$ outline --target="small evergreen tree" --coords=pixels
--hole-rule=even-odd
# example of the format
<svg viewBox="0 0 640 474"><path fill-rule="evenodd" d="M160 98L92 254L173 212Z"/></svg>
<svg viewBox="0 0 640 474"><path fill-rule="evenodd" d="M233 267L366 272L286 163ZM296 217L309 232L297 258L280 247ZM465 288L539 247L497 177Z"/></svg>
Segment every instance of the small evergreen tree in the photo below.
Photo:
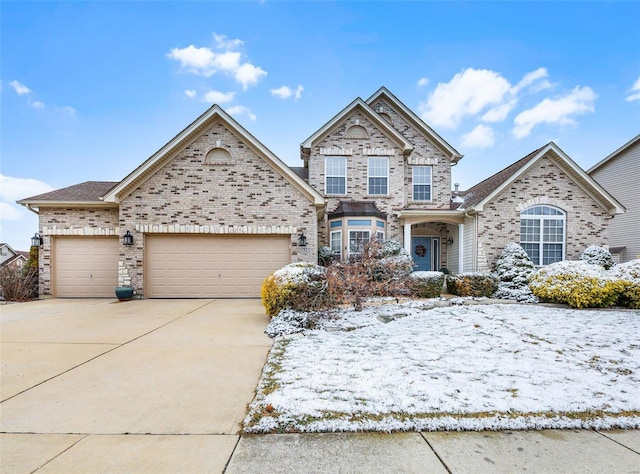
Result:
<svg viewBox="0 0 640 474"><path fill-rule="evenodd" d="M602 267L607 270L616 265L610 252L602 247L596 245L592 245L585 249L580 258L580 260L587 262L586 263L598 265L602 266Z"/></svg>
<svg viewBox="0 0 640 474"><path fill-rule="evenodd" d="M507 299L514 299L521 302L537 302L536 298L532 293L528 285L529 276L535 271L535 266L523 248L517 243L511 242L506 245L496 263L496 270L499 280L498 289L494 295L496 298Z"/></svg>

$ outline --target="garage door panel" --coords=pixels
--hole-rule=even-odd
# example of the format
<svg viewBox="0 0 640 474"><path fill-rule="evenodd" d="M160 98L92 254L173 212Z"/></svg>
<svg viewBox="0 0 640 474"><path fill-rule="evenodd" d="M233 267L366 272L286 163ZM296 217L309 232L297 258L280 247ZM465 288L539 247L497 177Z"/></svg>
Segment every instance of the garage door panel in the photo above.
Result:
<svg viewBox="0 0 640 474"><path fill-rule="evenodd" d="M117 273L119 254L117 237L55 237L54 242L53 255L55 295L59 297L114 297L114 287L118 285Z"/></svg>
<svg viewBox="0 0 640 474"><path fill-rule="evenodd" d="M206 236L148 235L145 238L145 277L146 295L151 298L176 297L259 297L261 285L266 276L290 262L289 249L290 237L286 235Z"/></svg>

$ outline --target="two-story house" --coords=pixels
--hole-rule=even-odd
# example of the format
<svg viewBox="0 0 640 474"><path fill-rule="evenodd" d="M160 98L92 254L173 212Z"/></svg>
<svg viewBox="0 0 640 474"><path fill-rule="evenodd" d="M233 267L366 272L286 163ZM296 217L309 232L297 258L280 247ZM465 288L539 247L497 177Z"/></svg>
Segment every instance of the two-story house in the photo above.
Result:
<svg viewBox="0 0 640 474"><path fill-rule="evenodd" d="M339 258L348 258L371 238L398 240L412 255L419 270L434 270L445 266L454 272L488 270L506 243L519 240L538 265L576 257L590 244L607 245L607 220L625 209L553 143L544 146L497 174L452 199L450 170L463 156L383 86L367 100L355 99L301 144L302 167L290 168L222 109L214 105L119 182L87 182L18 201L38 214L43 244L40 253L40 294L62 297L87 296L111 297L115 286L130 285L143 297L258 297L263 279L271 272L290 262L303 261L316 262L319 246L329 246Z"/></svg>

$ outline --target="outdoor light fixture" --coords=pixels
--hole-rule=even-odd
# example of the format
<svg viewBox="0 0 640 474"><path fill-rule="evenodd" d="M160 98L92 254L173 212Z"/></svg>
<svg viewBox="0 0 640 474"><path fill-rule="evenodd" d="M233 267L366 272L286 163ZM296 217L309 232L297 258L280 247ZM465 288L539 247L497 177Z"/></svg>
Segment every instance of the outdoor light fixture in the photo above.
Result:
<svg viewBox="0 0 640 474"><path fill-rule="evenodd" d="M452 245L454 241L453 240L452 238L448 238L446 241L447 245Z"/></svg>
<svg viewBox="0 0 640 474"><path fill-rule="evenodd" d="M307 245L307 238L302 231L301 231L299 235L298 236L298 245L301 247L306 247Z"/></svg>
<svg viewBox="0 0 640 474"><path fill-rule="evenodd" d="M133 245L133 237L128 229L123 237L123 245L124 245L128 246Z"/></svg>
<svg viewBox="0 0 640 474"><path fill-rule="evenodd" d="M34 236L31 239L31 246L34 247L40 247L42 244L43 246L43 240L42 236L38 233L36 232Z"/></svg>

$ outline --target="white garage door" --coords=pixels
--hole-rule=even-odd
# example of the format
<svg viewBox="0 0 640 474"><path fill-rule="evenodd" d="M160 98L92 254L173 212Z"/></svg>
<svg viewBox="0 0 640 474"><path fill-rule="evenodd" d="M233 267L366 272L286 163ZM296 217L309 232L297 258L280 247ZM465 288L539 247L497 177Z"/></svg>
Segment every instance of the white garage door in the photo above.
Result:
<svg viewBox="0 0 640 474"><path fill-rule="evenodd" d="M147 235L145 239L145 295L150 298L259 297L263 280L271 273L290 262L289 236L254 235L228 236L203 236Z"/></svg>
<svg viewBox="0 0 640 474"><path fill-rule="evenodd" d="M117 237L55 237L53 241L54 293L57 297L115 297L114 289L118 283L118 265L119 253Z"/></svg>

